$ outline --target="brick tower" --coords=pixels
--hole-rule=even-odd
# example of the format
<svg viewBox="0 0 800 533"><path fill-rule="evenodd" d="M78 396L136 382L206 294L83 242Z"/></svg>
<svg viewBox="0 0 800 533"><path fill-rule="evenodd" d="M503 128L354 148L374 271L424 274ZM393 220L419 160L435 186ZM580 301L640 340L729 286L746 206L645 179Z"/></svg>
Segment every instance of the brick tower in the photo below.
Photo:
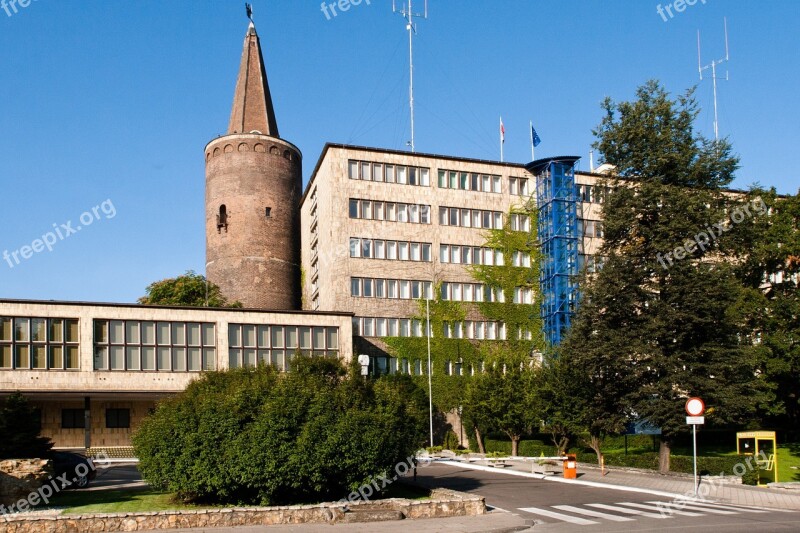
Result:
<svg viewBox="0 0 800 533"><path fill-rule="evenodd" d="M232 301L238 300L247 308L286 310L300 309L300 233L299 202L302 191L302 154L296 146L280 138L258 36L251 21L246 35L227 134L208 143L205 148L206 172L206 271L208 280L219 286L223 295Z"/></svg>

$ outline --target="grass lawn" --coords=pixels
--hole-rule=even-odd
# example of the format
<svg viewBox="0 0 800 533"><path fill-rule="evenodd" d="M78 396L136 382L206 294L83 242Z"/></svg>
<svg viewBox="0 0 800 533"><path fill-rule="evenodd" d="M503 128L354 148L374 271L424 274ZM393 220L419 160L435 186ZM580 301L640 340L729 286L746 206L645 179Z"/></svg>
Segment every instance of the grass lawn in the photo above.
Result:
<svg viewBox="0 0 800 533"><path fill-rule="evenodd" d="M149 490L99 490L95 491L63 491L50 501L50 507L66 507L63 514L119 513L126 512L149 512L169 510L198 509L204 507L185 503L175 500L173 494Z"/></svg>
<svg viewBox="0 0 800 533"><path fill-rule="evenodd" d="M66 507L62 514L124 513L133 512L150 512L170 510L182 510L225 507L221 506L187 504L175 499L174 494L148 490L99 490L95 491L67 491L61 492L49 502L51 507ZM392 498L404 498L412 500L424 500L430 498L430 491L401 483L395 483L387 487L386 493L375 499Z"/></svg>
<svg viewBox="0 0 800 533"><path fill-rule="evenodd" d="M778 445L778 478L779 482L800 482L800 443ZM791 468L793 465L796 469Z"/></svg>

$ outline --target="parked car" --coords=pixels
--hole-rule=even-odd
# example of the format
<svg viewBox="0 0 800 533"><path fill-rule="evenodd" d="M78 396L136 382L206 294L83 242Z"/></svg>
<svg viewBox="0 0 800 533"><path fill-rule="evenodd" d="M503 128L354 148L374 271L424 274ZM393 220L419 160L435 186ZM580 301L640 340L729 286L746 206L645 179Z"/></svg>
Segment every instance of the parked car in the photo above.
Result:
<svg viewBox="0 0 800 533"><path fill-rule="evenodd" d="M52 451L49 457L52 461L54 469L54 478L67 479L70 483L69 487L86 488L90 482L95 479L97 473L93 462L91 459L79 454L69 452L57 451ZM63 477L66 473L66 478Z"/></svg>

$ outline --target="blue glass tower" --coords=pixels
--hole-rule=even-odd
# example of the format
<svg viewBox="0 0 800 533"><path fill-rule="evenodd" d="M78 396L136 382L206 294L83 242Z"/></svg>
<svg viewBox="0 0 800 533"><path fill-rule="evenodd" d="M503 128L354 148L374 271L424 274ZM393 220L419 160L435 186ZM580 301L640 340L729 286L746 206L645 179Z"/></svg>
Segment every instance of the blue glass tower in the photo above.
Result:
<svg viewBox="0 0 800 533"><path fill-rule="evenodd" d="M541 248L540 288L542 296L541 315L544 325L545 338L550 346L559 345L577 307L578 293L578 262L581 237L578 233L578 196L574 178L575 164L579 157L566 156L536 160L525 166L536 178L538 217L538 237Z"/></svg>

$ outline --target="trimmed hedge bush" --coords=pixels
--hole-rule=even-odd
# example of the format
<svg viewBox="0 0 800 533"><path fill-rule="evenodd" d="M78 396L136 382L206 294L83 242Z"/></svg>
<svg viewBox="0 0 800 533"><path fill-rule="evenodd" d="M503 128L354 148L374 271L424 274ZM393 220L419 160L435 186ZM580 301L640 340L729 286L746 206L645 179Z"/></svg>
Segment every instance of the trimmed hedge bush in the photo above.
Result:
<svg viewBox="0 0 800 533"><path fill-rule="evenodd" d="M270 367L206 373L179 395L161 403L153 414L145 419L133 439L143 477L153 486L176 493L185 500L221 503L271 505L336 500L381 475L393 476L395 467L414 454L424 440L428 408L426 396L407 376L392 376L366 382L354 370L348 374L340 362L327 359L297 357L290 373L279 373Z"/></svg>

